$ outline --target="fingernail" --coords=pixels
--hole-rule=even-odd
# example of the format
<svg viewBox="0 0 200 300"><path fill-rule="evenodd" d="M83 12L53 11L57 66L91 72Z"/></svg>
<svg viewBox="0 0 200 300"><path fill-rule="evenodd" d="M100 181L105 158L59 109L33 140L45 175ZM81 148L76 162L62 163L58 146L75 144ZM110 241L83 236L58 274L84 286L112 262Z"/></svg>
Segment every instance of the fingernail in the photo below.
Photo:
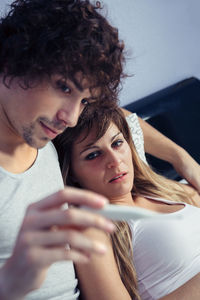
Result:
<svg viewBox="0 0 200 300"><path fill-rule="evenodd" d="M96 196L96 202L100 203L99 202L102 204L104 204L104 205L109 203L107 199L106 198L102 196L98 196L97 198Z"/></svg>
<svg viewBox="0 0 200 300"><path fill-rule="evenodd" d="M79 258L78 263L85 264L89 263L89 258L87 257L83 257L83 256Z"/></svg>
<svg viewBox="0 0 200 300"><path fill-rule="evenodd" d="M104 244L97 242L95 242L95 247L97 252L101 254L105 254L107 250L107 248Z"/></svg>
<svg viewBox="0 0 200 300"><path fill-rule="evenodd" d="M109 221L108 220L106 226L108 230L108 231L113 232L116 228L115 224Z"/></svg>

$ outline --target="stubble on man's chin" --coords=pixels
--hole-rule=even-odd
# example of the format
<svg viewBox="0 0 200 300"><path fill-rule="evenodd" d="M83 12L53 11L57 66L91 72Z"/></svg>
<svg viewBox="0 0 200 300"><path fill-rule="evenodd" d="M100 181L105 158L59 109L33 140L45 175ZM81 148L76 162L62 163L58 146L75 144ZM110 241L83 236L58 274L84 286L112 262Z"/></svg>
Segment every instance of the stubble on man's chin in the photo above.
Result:
<svg viewBox="0 0 200 300"><path fill-rule="evenodd" d="M28 127L24 127L22 128L23 132L23 138L27 144L33 148L38 149L40 149L44 147L49 141L50 140L46 137L39 138L41 139L37 141L36 137L35 139L34 136L34 128L35 128L33 124L32 124Z"/></svg>

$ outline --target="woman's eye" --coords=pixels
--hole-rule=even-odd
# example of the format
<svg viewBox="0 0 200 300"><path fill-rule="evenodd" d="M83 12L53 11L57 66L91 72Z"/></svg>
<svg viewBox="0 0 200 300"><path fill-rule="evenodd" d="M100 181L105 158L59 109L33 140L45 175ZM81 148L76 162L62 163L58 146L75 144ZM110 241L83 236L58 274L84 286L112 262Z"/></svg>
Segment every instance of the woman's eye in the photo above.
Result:
<svg viewBox="0 0 200 300"><path fill-rule="evenodd" d="M99 156L100 154L100 152L98 151L94 151L96 152L89 153L85 158L85 160L92 160Z"/></svg>
<svg viewBox="0 0 200 300"><path fill-rule="evenodd" d="M121 140L117 140L112 143L112 147L119 147L123 144L123 140L119 139Z"/></svg>
<svg viewBox="0 0 200 300"><path fill-rule="evenodd" d="M84 98L84 99L81 100L81 103L85 106L86 106L90 103L89 102L88 100Z"/></svg>

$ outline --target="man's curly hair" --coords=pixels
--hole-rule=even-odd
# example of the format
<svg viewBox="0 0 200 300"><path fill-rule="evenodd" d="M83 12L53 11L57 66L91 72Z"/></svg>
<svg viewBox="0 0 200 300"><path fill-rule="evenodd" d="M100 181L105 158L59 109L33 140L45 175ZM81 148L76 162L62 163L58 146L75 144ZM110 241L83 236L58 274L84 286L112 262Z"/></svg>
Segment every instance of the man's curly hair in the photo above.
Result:
<svg viewBox="0 0 200 300"><path fill-rule="evenodd" d="M100 88L100 99L116 100L119 89L119 85L121 78L125 76L122 70L124 59L123 50L124 46L123 42L119 41L117 29L112 27L105 18L99 12L101 5L98 0L94 6L87 0L16 0L10 6L10 11L5 17L1 18L0 27L0 72L3 76L4 82L8 87L13 78L20 77L23 88L30 88L32 83L36 83L45 78L57 74L74 81L77 72L81 72L89 80L91 87L96 87Z"/></svg>

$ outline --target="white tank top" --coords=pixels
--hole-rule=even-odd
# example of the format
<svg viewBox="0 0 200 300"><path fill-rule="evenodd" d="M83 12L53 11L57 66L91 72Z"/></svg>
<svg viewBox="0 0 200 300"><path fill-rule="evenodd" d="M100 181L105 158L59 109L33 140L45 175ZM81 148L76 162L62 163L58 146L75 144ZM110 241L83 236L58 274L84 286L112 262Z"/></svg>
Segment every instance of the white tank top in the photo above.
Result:
<svg viewBox="0 0 200 300"><path fill-rule="evenodd" d="M169 294L174 291L200 272L200 209L185 203L181 203L185 206L178 211L171 213L175 216L181 216L181 218L166 219L160 220L152 219L131 220L129 223L133 237L133 245L134 263L138 278L138 287L142 300L152 300L159 299ZM169 204L176 204L178 203L162 199L147 197L156 200Z"/></svg>

